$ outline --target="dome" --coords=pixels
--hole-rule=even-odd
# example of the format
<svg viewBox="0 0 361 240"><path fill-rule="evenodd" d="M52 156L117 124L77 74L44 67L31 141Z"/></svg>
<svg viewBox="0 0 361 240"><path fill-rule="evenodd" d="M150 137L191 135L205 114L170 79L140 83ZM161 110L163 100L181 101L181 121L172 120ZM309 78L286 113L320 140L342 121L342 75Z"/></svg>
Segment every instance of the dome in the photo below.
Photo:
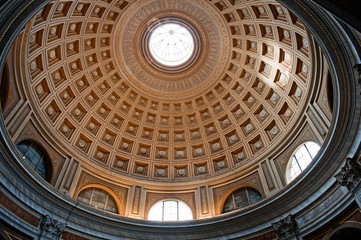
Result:
<svg viewBox="0 0 361 240"><path fill-rule="evenodd" d="M29 53L19 64L29 67L24 72L23 88L36 114L38 123L52 135L46 137L62 146L67 153L89 168L97 169L101 175L112 174L112 181L130 181L171 183L204 180L233 179L241 175L251 167L278 151L279 145L286 142L301 121L311 94L317 83L309 69L312 63L319 61L312 51L313 41L300 21L294 19L292 24L282 25L295 17L279 4L237 5L233 6L185 1L140 1L136 7L130 3L122 9L120 2L112 4L89 3L85 6L82 2L52 4L40 13L27 25L22 44L22 51ZM176 57L164 49L172 43L175 50L183 42L181 38L176 41L166 28L168 24L174 24L174 29L185 32L193 45L184 63L167 65L166 60ZM154 49L154 36L164 29L171 36L158 41L165 54L157 54ZM79 14L90 16L79 21ZM67 15L58 21L57 14ZM48 18L37 22L45 13Z"/></svg>
<svg viewBox="0 0 361 240"><path fill-rule="evenodd" d="M34 7L9 45L2 78L2 95L1 102L5 139L21 172L43 191L54 194L54 200L66 209L59 219L69 221L68 237L85 234L87 228L91 229L88 237L98 237L99 229L84 226L84 220L77 220L82 213L93 215L98 223L114 226L125 224L141 231L131 237L142 240L147 229L175 227L174 222L156 222L146 220L153 206L170 206L178 211L189 211L194 219L180 222L182 229L190 233L194 224L202 237L202 227L253 217L248 227L237 227L231 223L229 232L218 230L211 236L233 234L245 236L248 229L253 236L266 229L260 225L280 220L282 213L299 213L298 224L308 216L302 206L325 194L316 190L331 183L347 153L341 154L331 162L325 159L351 147L353 140L347 140L355 131L347 124L341 125L342 117L351 118L354 103L345 96L354 92L353 86L345 80L351 69L339 64L345 57L343 49L335 49L334 39L328 35L332 30L323 19L319 25L310 16L317 13L298 9L311 9L312 3L299 3L289 4L285 1L265 0L246 1L222 0L205 1L189 0L180 1L174 0L131 1L125 0L56 1L47 1ZM109 238L120 233L104 230L102 238ZM340 196L343 190L328 190ZM50 215L56 213L44 205ZM177 219L177 217L162 216L166 219ZM35 212L42 213L40 205ZM311 197L304 195L309 190ZM337 57L330 57L332 51Z"/></svg>

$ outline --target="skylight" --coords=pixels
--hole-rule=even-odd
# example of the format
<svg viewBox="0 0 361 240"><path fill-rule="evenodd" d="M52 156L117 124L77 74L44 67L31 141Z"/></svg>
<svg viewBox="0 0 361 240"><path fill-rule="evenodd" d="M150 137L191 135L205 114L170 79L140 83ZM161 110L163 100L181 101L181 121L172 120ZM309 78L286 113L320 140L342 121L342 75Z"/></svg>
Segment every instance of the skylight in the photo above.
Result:
<svg viewBox="0 0 361 240"><path fill-rule="evenodd" d="M162 23L154 29L150 36L149 42L149 46L150 52L154 59L165 66L172 67L178 66L186 62L190 59L194 50L194 40L192 35L190 31L185 27L180 24L176 23Z"/></svg>

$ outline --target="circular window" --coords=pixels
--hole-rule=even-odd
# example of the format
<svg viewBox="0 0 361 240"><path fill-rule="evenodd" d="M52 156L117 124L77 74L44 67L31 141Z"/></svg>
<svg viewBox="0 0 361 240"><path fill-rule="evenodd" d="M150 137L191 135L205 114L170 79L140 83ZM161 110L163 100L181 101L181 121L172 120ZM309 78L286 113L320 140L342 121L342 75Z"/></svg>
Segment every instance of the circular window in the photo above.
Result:
<svg viewBox="0 0 361 240"><path fill-rule="evenodd" d="M143 25L139 48L142 49L139 59L144 60L144 63L153 67L152 74L154 69L157 73L167 74L173 74L185 73L189 70L198 68L203 63L206 51L203 51L204 47L208 46L201 28L188 19L181 17L172 17L161 16L152 18Z"/></svg>
<svg viewBox="0 0 361 240"><path fill-rule="evenodd" d="M178 66L185 63L192 57L194 50L194 39L190 31L184 26L180 24L176 23L161 23L153 29L149 39L149 48L151 56L159 63L169 67Z"/></svg>

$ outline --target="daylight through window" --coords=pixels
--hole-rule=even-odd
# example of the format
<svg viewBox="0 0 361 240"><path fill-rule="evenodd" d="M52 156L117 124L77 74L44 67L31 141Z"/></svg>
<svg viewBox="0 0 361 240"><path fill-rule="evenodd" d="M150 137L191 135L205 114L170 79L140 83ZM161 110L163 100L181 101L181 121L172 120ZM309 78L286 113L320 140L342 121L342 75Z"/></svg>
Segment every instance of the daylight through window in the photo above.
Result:
<svg viewBox="0 0 361 240"><path fill-rule="evenodd" d="M314 142L309 141L305 143L300 146L292 157L292 161L290 167L290 174L289 176L291 181L297 177L311 162L314 158L318 152L320 148L320 146Z"/></svg>
<svg viewBox="0 0 361 240"><path fill-rule="evenodd" d="M194 50L194 40L192 35L190 31L185 27L179 24L175 23L165 23L161 24L154 29L150 36L149 42L149 46L150 52L154 59L160 63L166 66L171 67L180 65L184 63L191 58L192 54Z"/></svg>
<svg viewBox="0 0 361 240"><path fill-rule="evenodd" d="M148 216L148 220L169 221L174 221L189 220L193 219L192 211L191 210L189 206L183 202L174 200L169 200L165 201L161 201L152 206L152 207L149 212Z"/></svg>

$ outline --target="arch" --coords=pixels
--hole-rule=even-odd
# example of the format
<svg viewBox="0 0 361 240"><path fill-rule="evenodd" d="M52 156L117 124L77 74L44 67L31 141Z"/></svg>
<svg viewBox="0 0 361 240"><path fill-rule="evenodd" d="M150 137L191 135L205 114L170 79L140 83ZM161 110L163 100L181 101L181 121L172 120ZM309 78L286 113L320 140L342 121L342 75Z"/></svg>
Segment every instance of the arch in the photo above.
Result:
<svg viewBox="0 0 361 240"><path fill-rule="evenodd" d="M90 184L81 189L76 196L77 201L94 207L98 209L113 213L120 213L121 208L121 204L119 199L115 193L114 191L109 188L102 185L96 184ZM94 197L98 197L98 199L94 199L96 198ZM103 197L103 199L99 199L101 197Z"/></svg>
<svg viewBox="0 0 361 240"><path fill-rule="evenodd" d="M320 145L317 143L313 141L306 141L299 145L292 154L287 164L286 171L286 182L289 183L292 181L302 173L309 165L315 157L320 149Z"/></svg>
<svg viewBox="0 0 361 240"><path fill-rule="evenodd" d="M5 62L3 69L1 73L0 88L0 94L1 108L5 113L5 108L7 104L9 92L9 70L7 62Z"/></svg>
<svg viewBox="0 0 361 240"><path fill-rule="evenodd" d="M4 231L5 230L0 229L0 240L10 240L10 239Z"/></svg>
<svg viewBox="0 0 361 240"><path fill-rule="evenodd" d="M334 94L333 85L332 77L329 71L327 73L327 98L328 102L327 100L330 110L331 110L331 115L333 112Z"/></svg>
<svg viewBox="0 0 361 240"><path fill-rule="evenodd" d="M149 220L164 221L173 221L192 220L193 218L193 214L191 208L185 202L175 199L163 199L163 200L156 202L150 209L148 213L147 219Z"/></svg>
<svg viewBox="0 0 361 240"><path fill-rule="evenodd" d="M253 188L249 187L241 187L243 188L238 188L226 196L228 197L224 200L223 204L222 213L230 212L234 210L244 208L250 205L252 205L262 200L262 196L259 191Z"/></svg>
<svg viewBox="0 0 361 240"><path fill-rule="evenodd" d="M50 158L49 158L48 154L41 145L34 141L28 139L20 141L17 145L17 149L21 156L37 174L47 181L49 182L51 178L51 174L52 170Z"/></svg>
<svg viewBox="0 0 361 240"><path fill-rule="evenodd" d="M359 237L361 234L361 223L353 222L347 222L343 223L334 228L331 232L328 233L324 239L327 240L341 240L345 239L350 240L357 240L361 237Z"/></svg>

